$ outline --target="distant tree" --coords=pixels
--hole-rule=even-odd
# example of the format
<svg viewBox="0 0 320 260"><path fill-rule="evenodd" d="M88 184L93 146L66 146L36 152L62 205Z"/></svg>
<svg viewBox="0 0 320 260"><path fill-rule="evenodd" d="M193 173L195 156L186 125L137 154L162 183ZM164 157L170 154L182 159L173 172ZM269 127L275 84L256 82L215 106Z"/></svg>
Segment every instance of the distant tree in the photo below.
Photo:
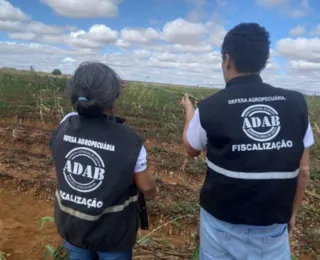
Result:
<svg viewBox="0 0 320 260"><path fill-rule="evenodd" d="M30 69L30 71L33 72L36 70L34 68L31 64Z"/></svg>
<svg viewBox="0 0 320 260"><path fill-rule="evenodd" d="M62 75L62 74L61 70L57 69L54 69L52 73L54 75Z"/></svg>

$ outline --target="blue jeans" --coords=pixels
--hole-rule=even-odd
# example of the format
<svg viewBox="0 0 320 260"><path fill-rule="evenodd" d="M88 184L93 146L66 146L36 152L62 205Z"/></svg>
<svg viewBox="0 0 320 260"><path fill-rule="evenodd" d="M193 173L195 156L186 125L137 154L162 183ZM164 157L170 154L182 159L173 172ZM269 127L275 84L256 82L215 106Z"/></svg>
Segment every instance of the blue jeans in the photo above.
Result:
<svg viewBox="0 0 320 260"><path fill-rule="evenodd" d="M68 252L69 260L95 260L95 256L98 255L100 260L132 260L132 249L128 252L118 253L111 253L95 252L88 250L76 247L72 245L66 241L64 241L64 244Z"/></svg>
<svg viewBox="0 0 320 260"><path fill-rule="evenodd" d="M290 250L288 232L286 224L277 224L270 226L257 226L235 225L221 221L215 218L203 209L201 209L200 222L200 260L282 260L290 260Z"/></svg>

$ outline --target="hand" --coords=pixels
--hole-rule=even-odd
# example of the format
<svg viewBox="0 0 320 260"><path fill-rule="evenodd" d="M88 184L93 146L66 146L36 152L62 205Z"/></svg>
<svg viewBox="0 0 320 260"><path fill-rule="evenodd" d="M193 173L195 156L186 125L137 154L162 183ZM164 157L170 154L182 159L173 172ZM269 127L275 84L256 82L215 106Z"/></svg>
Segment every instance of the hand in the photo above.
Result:
<svg viewBox="0 0 320 260"><path fill-rule="evenodd" d="M122 83L122 89L125 89L127 85L127 81L123 80L121 81Z"/></svg>
<svg viewBox="0 0 320 260"><path fill-rule="evenodd" d="M186 110L193 109L193 105L190 99L188 94L185 94L180 103L183 107L185 111Z"/></svg>
<svg viewBox="0 0 320 260"><path fill-rule="evenodd" d="M291 237L294 231L295 231L296 217L297 216L293 215L290 220L288 224L288 228L289 236Z"/></svg>

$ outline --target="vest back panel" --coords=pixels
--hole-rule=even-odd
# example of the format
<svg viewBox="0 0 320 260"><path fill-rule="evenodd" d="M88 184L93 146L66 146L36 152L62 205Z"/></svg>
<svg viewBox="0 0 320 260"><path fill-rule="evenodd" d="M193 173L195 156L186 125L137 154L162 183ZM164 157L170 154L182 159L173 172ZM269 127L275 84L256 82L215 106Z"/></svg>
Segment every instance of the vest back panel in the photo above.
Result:
<svg viewBox="0 0 320 260"><path fill-rule="evenodd" d="M83 118L76 115L69 118L60 125L51 138L50 146L57 174L57 185L55 209L55 218L59 233L64 238L76 246L98 251L109 251L128 250L134 245L138 226L138 209L137 205L138 191L133 181L133 175L136 162L143 143L140 137L127 127L105 117L90 119Z"/></svg>
<svg viewBox="0 0 320 260"><path fill-rule="evenodd" d="M302 94L296 92L273 87L263 83L259 76L245 76L236 79L223 90L210 97L199 104L200 121L207 134L208 141L207 152L208 167L206 180L201 193L201 204L206 210L219 219L236 224L261 225L270 225L276 223L287 223L291 217L300 160L304 149L303 139L308 125L308 112L306 103Z"/></svg>

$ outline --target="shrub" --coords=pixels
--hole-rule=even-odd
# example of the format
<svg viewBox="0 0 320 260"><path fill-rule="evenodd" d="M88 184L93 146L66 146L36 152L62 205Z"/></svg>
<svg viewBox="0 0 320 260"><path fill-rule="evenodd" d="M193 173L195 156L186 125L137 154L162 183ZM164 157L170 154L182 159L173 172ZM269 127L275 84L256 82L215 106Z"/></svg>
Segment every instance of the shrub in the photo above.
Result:
<svg viewBox="0 0 320 260"><path fill-rule="evenodd" d="M54 75L62 75L62 74L61 70L57 69L54 69L52 73Z"/></svg>

